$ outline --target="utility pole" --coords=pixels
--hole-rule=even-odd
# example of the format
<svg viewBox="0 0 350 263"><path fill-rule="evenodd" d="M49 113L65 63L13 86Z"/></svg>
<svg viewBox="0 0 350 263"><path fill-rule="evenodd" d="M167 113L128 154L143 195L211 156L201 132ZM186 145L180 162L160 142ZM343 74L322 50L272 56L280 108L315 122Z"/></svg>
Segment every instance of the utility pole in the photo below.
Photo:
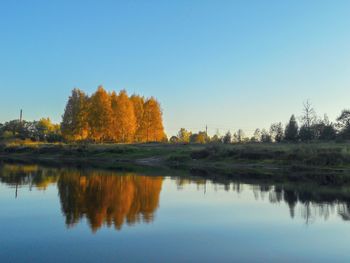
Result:
<svg viewBox="0 0 350 263"><path fill-rule="evenodd" d="M23 114L22 109L20 109L20 120L19 118L20 122L21 124L22 122L22 112Z"/></svg>

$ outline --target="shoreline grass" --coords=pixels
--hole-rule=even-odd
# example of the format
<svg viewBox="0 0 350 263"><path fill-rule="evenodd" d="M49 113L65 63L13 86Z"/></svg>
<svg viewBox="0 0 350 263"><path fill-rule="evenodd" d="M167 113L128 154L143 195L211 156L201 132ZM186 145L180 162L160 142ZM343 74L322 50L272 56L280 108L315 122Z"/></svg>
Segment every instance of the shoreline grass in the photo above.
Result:
<svg viewBox="0 0 350 263"><path fill-rule="evenodd" d="M158 143L150 144L27 144L16 144L12 143L0 145L0 160L4 161L19 162L44 163L56 165L70 165L99 167L113 169L132 166L165 167L171 169L190 171L194 176L215 177L221 176L259 180L267 180L314 181L321 184L339 184L350 183L350 144L344 143L319 143L297 144L234 144L230 145L214 144L162 144Z"/></svg>

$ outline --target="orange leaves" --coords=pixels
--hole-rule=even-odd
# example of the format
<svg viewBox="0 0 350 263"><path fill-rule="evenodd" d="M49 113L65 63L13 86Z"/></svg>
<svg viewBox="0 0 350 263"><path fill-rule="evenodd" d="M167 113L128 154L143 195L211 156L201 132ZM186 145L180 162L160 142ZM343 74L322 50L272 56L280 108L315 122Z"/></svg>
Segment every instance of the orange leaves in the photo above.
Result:
<svg viewBox="0 0 350 263"><path fill-rule="evenodd" d="M140 142L158 142L163 140L165 136L162 120L162 114L160 106L157 100L152 97L146 100L142 97L133 94L130 98L124 89L118 95L114 92L108 94L101 85L91 97L87 97L82 91L75 89L72 91L72 95L68 100L62 122L62 132L65 139L75 141L88 139L97 142L102 142L109 141L125 143Z"/></svg>
<svg viewBox="0 0 350 263"><path fill-rule="evenodd" d="M82 217L86 217L93 231L97 231L103 224L110 226L114 225L115 229L120 229L124 223L133 224L139 221L150 222L152 221L154 213L158 207L159 203L159 198L163 181L162 177L154 177L140 176L128 173L121 176L115 176L115 174L107 174L103 172L84 172L84 174L77 171L63 174L59 177L58 185L59 193L63 211L66 217L66 222L69 227L78 222Z"/></svg>
<svg viewBox="0 0 350 263"><path fill-rule="evenodd" d="M128 143L134 141L136 129L136 119L133 104L129 98L125 90L122 90L118 96L112 93L111 97L112 97L113 124L113 139L118 142Z"/></svg>
<svg viewBox="0 0 350 263"><path fill-rule="evenodd" d="M143 142L158 142L164 140L165 136L162 120L162 114L159 102L155 98L151 97L151 98L147 100L144 104L143 109L143 114L142 119L140 125L140 131L141 137Z"/></svg>
<svg viewBox="0 0 350 263"><path fill-rule="evenodd" d="M90 132L89 136L91 140L103 142L102 141L110 140L111 136L112 114L111 102L109 94L104 90L102 86L99 86L97 91L91 96L89 105L88 114L88 121Z"/></svg>

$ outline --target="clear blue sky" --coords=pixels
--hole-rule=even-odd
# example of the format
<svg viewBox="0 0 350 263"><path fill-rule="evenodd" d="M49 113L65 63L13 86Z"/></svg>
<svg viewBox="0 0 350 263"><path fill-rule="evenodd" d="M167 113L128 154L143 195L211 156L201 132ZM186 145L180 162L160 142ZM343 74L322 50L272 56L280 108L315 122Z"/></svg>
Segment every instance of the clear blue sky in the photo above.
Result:
<svg viewBox="0 0 350 263"><path fill-rule="evenodd" d="M233 1L189 1L67 1L3 1L0 5L0 122L17 118L21 107L24 111L24 117L29 120L47 116L59 123L68 96L72 88L77 87L91 94L100 83L108 90L126 89L130 93L134 92L147 96L153 95L159 99L162 105L166 130L171 135L182 126L196 131L208 124L211 134L218 128L222 134L229 129L234 130L241 127L248 133L257 127L264 128L277 121L286 122L292 113L300 116L302 102L310 98L318 114L327 113L333 120L343 108L350 108L350 1Z"/></svg>

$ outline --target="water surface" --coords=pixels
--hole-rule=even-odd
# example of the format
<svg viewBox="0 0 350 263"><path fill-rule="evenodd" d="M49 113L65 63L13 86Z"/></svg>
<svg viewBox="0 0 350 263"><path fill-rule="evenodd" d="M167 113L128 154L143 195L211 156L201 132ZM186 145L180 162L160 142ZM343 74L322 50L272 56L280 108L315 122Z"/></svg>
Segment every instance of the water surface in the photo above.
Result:
<svg viewBox="0 0 350 263"><path fill-rule="evenodd" d="M235 262L294 262L299 261L322 262L349 262L348 246L350 239L350 187L334 188L311 185L274 184L246 184L239 182L225 181L215 182L184 174L175 176L158 173L147 175L137 173L67 168L47 168L34 165L7 165L0 166L0 262Z"/></svg>

